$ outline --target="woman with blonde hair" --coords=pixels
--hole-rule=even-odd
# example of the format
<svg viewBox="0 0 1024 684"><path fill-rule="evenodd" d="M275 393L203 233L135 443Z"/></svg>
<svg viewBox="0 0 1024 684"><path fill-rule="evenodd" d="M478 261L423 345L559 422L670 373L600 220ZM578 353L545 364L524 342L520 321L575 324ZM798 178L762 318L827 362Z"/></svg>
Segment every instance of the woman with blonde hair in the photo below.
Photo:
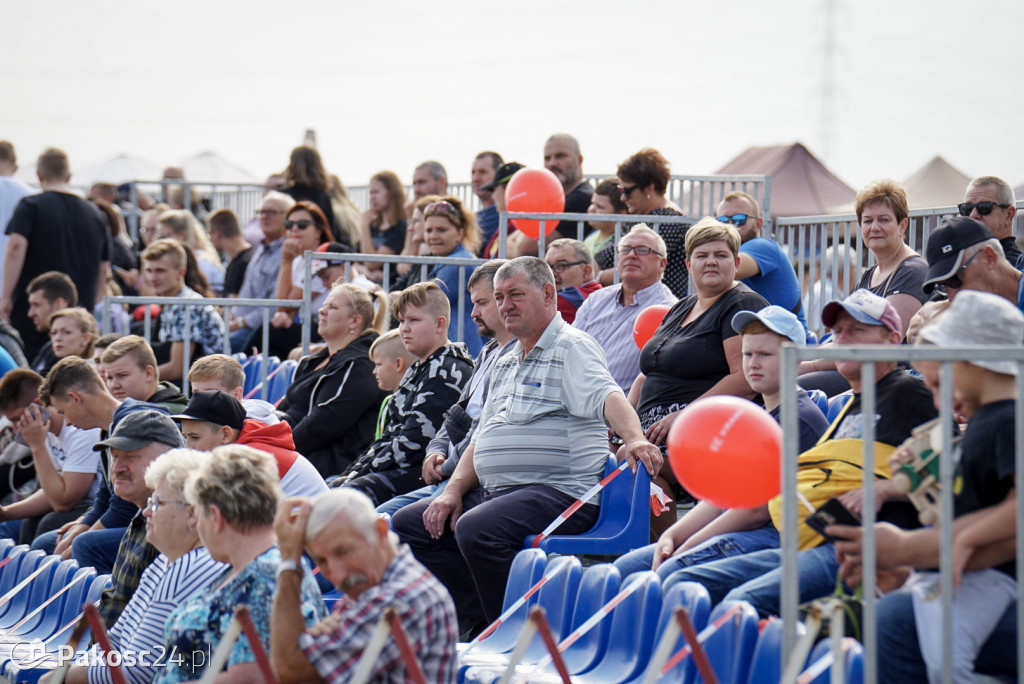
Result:
<svg viewBox="0 0 1024 684"><path fill-rule="evenodd" d="M51 315L49 321L49 334L54 355L58 360L70 356L76 356L87 359L91 359L93 352L93 345L98 336L97 322L93 315L81 307L74 307L59 310Z"/></svg>
<svg viewBox="0 0 1024 684"><path fill-rule="evenodd" d="M213 246L206 232L190 212L183 210L171 210L159 215L157 222L157 239L168 238L188 246L192 250L198 265L211 289L216 295L223 291L224 273L219 254Z"/></svg>
<svg viewBox="0 0 1024 684"><path fill-rule="evenodd" d="M318 329L327 345L302 359L280 407L292 428L296 450L305 455L324 477L340 474L373 442L378 410L386 394L379 389L373 374L374 365L369 356L369 349L382 330L388 316L387 299L381 291L372 294L352 284L340 283L332 287L319 312Z"/></svg>
<svg viewBox="0 0 1024 684"><path fill-rule="evenodd" d="M332 206L338 226L338 237L339 241L350 246L358 245L360 241L360 229L362 212L350 197L346 187L339 177L330 173L328 191L332 202Z"/></svg>
<svg viewBox="0 0 1024 684"><path fill-rule="evenodd" d="M184 502L193 507L198 535L212 558L228 565L205 590L195 595L168 615L164 631L164 652L178 657L167 657L165 666L158 669L154 682L165 684L201 679L210 663L209 652L224 636L239 606L247 606L264 648L269 648L270 613L281 557L273 527L276 510L281 494L276 462L270 454L242 445L233 444L215 448L208 459L192 472L184 487ZM260 675L248 639L242 637L233 645L223 674L231 681L259 681ZM308 570L302 574L301 609L306 626L311 626L327 615L315 578Z"/></svg>

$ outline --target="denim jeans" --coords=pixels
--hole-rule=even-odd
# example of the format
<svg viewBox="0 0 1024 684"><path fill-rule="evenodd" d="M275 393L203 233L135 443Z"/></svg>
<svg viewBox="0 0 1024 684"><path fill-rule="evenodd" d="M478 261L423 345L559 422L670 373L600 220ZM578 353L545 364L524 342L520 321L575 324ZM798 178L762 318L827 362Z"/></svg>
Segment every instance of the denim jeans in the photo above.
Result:
<svg viewBox="0 0 1024 684"><path fill-rule="evenodd" d="M444 480L436 485L429 485L405 494L397 496L377 506L376 511L379 514L385 513L392 516L399 510L405 506L418 501L438 495L442 492L448 480Z"/></svg>
<svg viewBox="0 0 1024 684"><path fill-rule="evenodd" d="M22 525L22 520L11 520L0 522L0 538L7 538L11 539L16 543L18 543Z"/></svg>
<svg viewBox="0 0 1024 684"><path fill-rule="evenodd" d="M81 567L94 567L98 574L107 574L112 572L112 568L117 555L121 540L127 528L114 528L110 529L93 530L84 532L75 537L72 542L72 558L78 561Z"/></svg>
<svg viewBox="0 0 1024 684"><path fill-rule="evenodd" d="M911 595L904 591L895 591L883 597L877 605L878 635L878 684L898 684L927 681L926 668L920 653ZM979 653L976 662L976 671L988 674L1016 678L1016 607L1012 606L1004 614L995 631L986 642Z"/></svg>
<svg viewBox="0 0 1024 684"><path fill-rule="evenodd" d="M684 553L673 556L663 561L656 571L663 582L676 571L692 566L767 549L779 548L779 532L769 523L755 530L736 532L718 535L707 540ZM624 579L629 575L651 569L656 544L652 544L627 553L613 563Z"/></svg>
<svg viewBox="0 0 1024 684"><path fill-rule="evenodd" d="M713 605L723 600L743 600L752 604L762 618L779 614L781 583L781 549L767 549L761 551L707 563L677 571L664 581L662 588L666 591L677 582L694 581L704 585L708 591ZM835 591L838 568L833 544L824 544L801 552L798 557L799 589L799 602L804 603L830 594Z"/></svg>

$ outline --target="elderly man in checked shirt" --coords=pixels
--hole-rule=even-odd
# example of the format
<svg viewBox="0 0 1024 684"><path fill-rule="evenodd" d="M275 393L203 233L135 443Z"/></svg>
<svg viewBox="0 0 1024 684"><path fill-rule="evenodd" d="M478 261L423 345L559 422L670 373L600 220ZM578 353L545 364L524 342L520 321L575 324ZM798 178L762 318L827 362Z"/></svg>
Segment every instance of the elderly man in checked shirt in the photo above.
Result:
<svg viewBox="0 0 1024 684"><path fill-rule="evenodd" d="M385 608L394 608L428 682L455 682L458 629L454 605L446 589L413 557L408 547L398 545L385 520L378 518L370 500L358 491L339 487L314 499L290 498L282 501L275 523L282 558L271 616L271 660L282 684L294 682L348 682ZM344 594L328 617L307 631L300 610L301 557L304 546L325 576ZM376 682L408 682L411 678L394 639L389 638L374 662L370 680Z"/></svg>

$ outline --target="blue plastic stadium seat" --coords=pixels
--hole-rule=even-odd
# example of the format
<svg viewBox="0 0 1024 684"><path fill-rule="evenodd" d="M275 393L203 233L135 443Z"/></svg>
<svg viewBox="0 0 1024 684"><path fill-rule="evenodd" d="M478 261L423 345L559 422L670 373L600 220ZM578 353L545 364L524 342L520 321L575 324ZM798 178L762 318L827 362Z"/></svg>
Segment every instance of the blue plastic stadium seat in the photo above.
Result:
<svg viewBox="0 0 1024 684"><path fill-rule="evenodd" d="M828 400L828 409L826 413L826 418L830 424L836 419L843 408L846 404L853 396L852 390L836 395Z"/></svg>
<svg viewBox="0 0 1024 684"><path fill-rule="evenodd" d="M547 555L539 549L526 549L518 553L513 561L504 597L502 612L508 609L544 576L547 565ZM534 594L526 603L510 616L491 634L473 650L482 653L503 653L512 649L527 618L530 608L538 601L538 595Z"/></svg>
<svg viewBox="0 0 1024 684"><path fill-rule="evenodd" d="M823 415L828 415L828 407L829 401L828 397L824 391L819 389L813 389L807 391L810 398L821 411Z"/></svg>
<svg viewBox="0 0 1024 684"><path fill-rule="evenodd" d="M0 627L9 627L19 620L27 611L28 599L34 584L38 585L37 580L44 576L47 583L52 575L52 569L43 573L16 593L5 603L0 608ZM4 580L10 579L9 584L5 581L4 586L0 591L0 595L5 595L33 573L39 566L46 556L46 552L39 550L30 550L20 556L21 561L17 568L17 575L12 577L10 572L4 574ZM8 566L8 568L17 561L17 559Z"/></svg>
<svg viewBox="0 0 1024 684"><path fill-rule="evenodd" d="M674 619L674 611L679 605L686 608L691 622L698 633L706 626L711 608L710 597L706 588L696 582L681 582L672 586L665 595L662 602L662 610L658 618L654 648L658 645L670 621ZM685 665L673 669L666 681L671 681L673 676L679 681L685 669ZM642 681L646 667L646 663L630 682L634 684ZM672 650L677 651L686 645L685 638L680 634Z"/></svg>
<svg viewBox="0 0 1024 684"><path fill-rule="evenodd" d="M712 624L734 605L738 605L739 611L734 615L704 642L704 647L711 665L720 684L745 684L749 672L758 635L758 616L754 608L745 602L723 601L711 613L707 624ZM686 682L703 682L691 658L687 658Z"/></svg>
<svg viewBox="0 0 1024 684"><path fill-rule="evenodd" d="M843 644L847 647L843 654L845 679L848 684L863 684L863 648L861 644L852 638L846 637ZM831 643L829 639L823 639L816 644L809 657L806 669L828 655L831 649ZM828 684L831 680L831 668L828 668L811 680L806 684Z"/></svg>
<svg viewBox="0 0 1024 684"><path fill-rule="evenodd" d="M553 534L540 542L539 548L551 553L570 554L622 554L645 545L649 542L650 518L650 477L642 465L635 476L627 469L610 482L601 493L598 518L593 527L587 532L577 535L567 535ZM619 467L614 456L609 455L605 470L605 476ZM523 548L529 548L533 543L535 535L526 537Z"/></svg>
<svg viewBox="0 0 1024 684"><path fill-rule="evenodd" d="M284 360L275 371L273 377L268 377L268 388L267 401L273 404L275 404L283 397L289 386L297 366L299 362L292 360Z"/></svg>
<svg viewBox="0 0 1024 684"><path fill-rule="evenodd" d="M784 625L781 619L773 618L765 623L760 632L755 646L750 669L747 680L747 684L776 684L780 681L783 667L783 659L782 650ZM798 623L797 628L798 639L807 631L802 622Z"/></svg>

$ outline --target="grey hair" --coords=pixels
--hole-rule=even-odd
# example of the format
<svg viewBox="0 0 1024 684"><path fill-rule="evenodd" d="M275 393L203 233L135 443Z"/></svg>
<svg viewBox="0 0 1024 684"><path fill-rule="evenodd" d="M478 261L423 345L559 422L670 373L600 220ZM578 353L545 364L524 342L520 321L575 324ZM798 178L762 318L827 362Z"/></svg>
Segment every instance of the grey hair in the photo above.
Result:
<svg viewBox="0 0 1024 684"><path fill-rule="evenodd" d="M1005 260L1005 253L1000 242L997 238L992 238L981 242L974 246L975 248L969 256L965 253L963 261L966 262L967 259L972 257L986 248L990 248L1001 258Z"/></svg>
<svg viewBox="0 0 1024 684"><path fill-rule="evenodd" d="M261 204L269 199L275 200L283 205L283 210L286 211L290 210L297 202L289 195L279 191L274 190L267 193L261 198Z"/></svg>
<svg viewBox="0 0 1024 684"><path fill-rule="evenodd" d="M991 176L984 176L973 179L967 187L967 192L979 186L992 185L997 188L997 202L1001 204L1015 205L1015 194L1013 188L1005 181L999 177Z"/></svg>
<svg viewBox="0 0 1024 684"><path fill-rule="evenodd" d="M479 283L485 280L491 283L493 290L493 283L497 271L508 261L505 259L492 259L477 267L471 275L467 283L467 290L472 289Z"/></svg>
<svg viewBox="0 0 1024 684"><path fill-rule="evenodd" d="M569 133L555 133L547 139L546 143L550 143L556 141L564 141L568 143L574 156L579 156L581 153L580 145L577 139Z"/></svg>
<svg viewBox="0 0 1024 684"><path fill-rule="evenodd" d="M447 173L442 164L436 161L430 160L431 161L426 161L417 166L415 170L427 169L432 177L436 180L443 178L447 179Z"/></svg>
<svg viewBox="0 0 1024 684"><path fill-rule="evenodd" d="M658 251L663 257L667 256L668 251L667 246L663 238L660 234L645 223L638 223L631 228L627 235L648 235L653 237L656 241Z"/></svg>
<svg viewBox="0 0 1024 684"><path fill-rule="evenodd" d="M539 291L546 285L554 285L554 275L549 265L541 258L530 256L521 256L504 263L494 276L495 282L507 279L517 275L522 275L535 288Z"/></svg>
<svg viewBox="0 0 1024 684"><path fill-rule="evenodd" d="M328 527L338 516L343 516L351 527L365 538L370 545L378 545L378 538L376 531L376 523L378 516L370 499L359 491L349 488L334 488L318 496L312 502L305 530L305 540L307 544Z"/></svg>
<svg viewBox="0 0 1024 684"><path fill-rule="evenodd" d="M161 483L165 483L177 496L183 497L186 482L191 474L199 469L210 457L209 453L186 448L175 448L162 454L152 461L145 472L144 479L146 486L155 490Z"/></svg>
<svg viewBox="0 0 1024 684"><path fill-rule="evenodd" d="M824 252L822 259L822 271L827 274L832 273L834 262L836 270L843 271L843 264L847 264L847 270L853 269L857 269L856 256L854 249L845 243L840 242L829 246Z"/></svg>
<svg viewBox="0 0 1024 684"><path fill-rule="evenodd" d="M575 255L575 259L579 261L584 261L586 265L594 266L593 256L589 248L581 241L569 238L560 238L550 243L546 249L549 251L554 248L569 247L573 249Z"/></svg>

